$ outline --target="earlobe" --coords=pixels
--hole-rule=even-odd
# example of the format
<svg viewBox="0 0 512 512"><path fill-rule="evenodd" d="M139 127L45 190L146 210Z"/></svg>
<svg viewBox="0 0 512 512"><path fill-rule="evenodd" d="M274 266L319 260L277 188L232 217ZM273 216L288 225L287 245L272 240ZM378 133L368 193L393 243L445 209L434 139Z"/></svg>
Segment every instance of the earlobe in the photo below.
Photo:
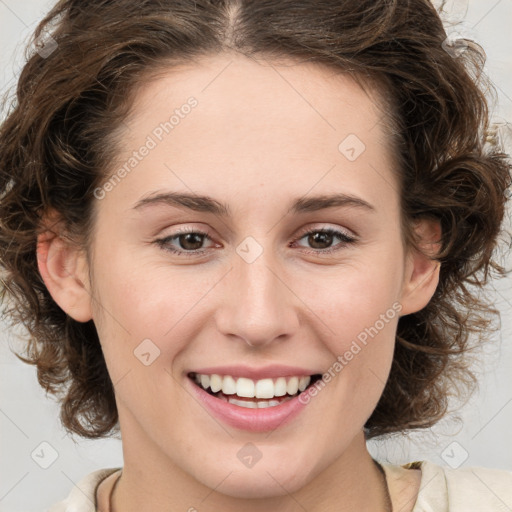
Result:
<svg viewBox="0 0 512 512"><path fill-rule="evenodd" d="M40 274L50 294L57 304L70 316L78 322L87 322L92 318L91 299L88 280L87 267L84 257L78 246L69 242L51 230L47 230L39 235L37 239L37 261Z"/></svg>
<svg viewBox="0 0 512 512"><path fill-rule="evenodd" d="M411 248L407 254L401 300L402 307L401 316L419 311L427 305L434 294L439 282L441 263L435 259L441 248L441 231L440 222L436 219L422 219L416 223L415 231L419 239L418 247L422 250Z"/></svg>

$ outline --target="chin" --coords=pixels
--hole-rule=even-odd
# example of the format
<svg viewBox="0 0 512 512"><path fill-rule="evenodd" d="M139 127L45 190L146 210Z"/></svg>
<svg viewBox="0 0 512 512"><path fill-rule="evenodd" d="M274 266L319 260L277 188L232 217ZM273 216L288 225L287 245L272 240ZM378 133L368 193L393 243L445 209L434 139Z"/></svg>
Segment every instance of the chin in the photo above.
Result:
<svg viewBox="0 0 512 512"><path fill-rule="evenodd" d="M241 499L258 499L273 498L282 496L286 496L297 491L307 484L307 475L297 475L297 466L291 463L288 474L279 474L276 470L271 467L263 467L258 470L254 468L245 470L233 469L230 475L230 468L223 467L226 477L219 486L219 472L215 471L212 477L216 478L216 482L202 482L212 488L216 488L216 491L224 495Z"/></svg>

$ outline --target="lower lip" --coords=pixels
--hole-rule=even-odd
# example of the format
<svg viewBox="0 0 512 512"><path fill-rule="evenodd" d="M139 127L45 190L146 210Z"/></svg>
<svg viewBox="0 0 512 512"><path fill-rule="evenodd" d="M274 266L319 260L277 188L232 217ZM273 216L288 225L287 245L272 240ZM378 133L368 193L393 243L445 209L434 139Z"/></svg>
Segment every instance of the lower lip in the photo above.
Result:
<svg viewBox="0 0 512 512"><path fill-rule="evenodd" d="M229 403L219 399L207 392L197 385L188 377L195 394L213 415L232 427L248 431L257 432L262 432L276 429L287 424L295 418L305 408L305 404L299 400L300 394L287 401L275 406L258 409L247 408Z"/></svg>

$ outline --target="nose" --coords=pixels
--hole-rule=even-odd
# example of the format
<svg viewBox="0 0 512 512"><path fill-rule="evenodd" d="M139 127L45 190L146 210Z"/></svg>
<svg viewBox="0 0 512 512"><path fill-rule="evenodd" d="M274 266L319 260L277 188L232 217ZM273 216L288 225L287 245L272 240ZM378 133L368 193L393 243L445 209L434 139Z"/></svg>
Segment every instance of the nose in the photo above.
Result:
<svg viewBox="0 0 512 512"><path fill-rule="evenodd" d="M216 324L219 331L226 336L243 340L251 347L263 347L278 339L282 341L297 332L299 324L298 309L300 302L288 284L281 266L276 264L274 259L266 256L266 250L254 261L249 263L235 255L234 268L223 281L223 288L219 291L223 297L222 305L216 312Z"/></svg>

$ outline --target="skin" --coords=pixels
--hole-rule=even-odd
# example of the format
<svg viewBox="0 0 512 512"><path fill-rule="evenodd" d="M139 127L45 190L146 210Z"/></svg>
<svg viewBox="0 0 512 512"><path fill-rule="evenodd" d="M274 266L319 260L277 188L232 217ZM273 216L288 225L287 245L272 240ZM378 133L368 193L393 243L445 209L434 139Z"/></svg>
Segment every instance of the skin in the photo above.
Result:
<svg viewBox="0 0 512 512"><path fill-rule="evenodd" d="M391 366L398 315L388 322L292 422L271 432L249 433L220 423L186 392L187 372L200 367L235 363L258 367L274 363L297 365L318 373L326 372L362 331L399 302L402 316L422 309L432 297L439 279L439 263L403 245L400 228L399 187L393 171L393 153L375 96L366 94L351 78L311 64L258 62L239 55L225 54L206 58L188 67L174 68L139 91L121 143L118 162L122 164L153 130L192 95L199 103L121 182L96 203L98 213L90 262L81 250L49 232L39 236L39 267L49 291L63 310L80 322L94 319L115 390L123 442L124 469L113 499L113 511L199 510L204 511L318 511L385 510L383 483L366 448L362 428L380 398ZM230 218L161 204L136 211L132 205L149 193L163 189L207 195L230 206ZM372 204L374 211L346 206L299 214L286 214L294 198L335 192L353 194ZM200 247L207 249L203 255L190 257L173 255L153 242L186 227L208 232ZM419 482L419 470L410 470L389 485L395 510L411 511ZM340 249L330 255L313 254L329 248L329 242L317 245L301 232L328 227L356 236L356 243L345 244L334 236L330 245ZM337 148L348 134L356 134L367 149L351 162ZM160 348L160 356L147 367L132 354L147 337ZM264 252L249 264L235 250L248 235L256 239ZM440 225L426 219L416 225L426 247L436 248ZM257 446L263 457L251 468L243 466L236 454L248 441ZM168 243L177 249L188 250L176 239Z"/></svg>

